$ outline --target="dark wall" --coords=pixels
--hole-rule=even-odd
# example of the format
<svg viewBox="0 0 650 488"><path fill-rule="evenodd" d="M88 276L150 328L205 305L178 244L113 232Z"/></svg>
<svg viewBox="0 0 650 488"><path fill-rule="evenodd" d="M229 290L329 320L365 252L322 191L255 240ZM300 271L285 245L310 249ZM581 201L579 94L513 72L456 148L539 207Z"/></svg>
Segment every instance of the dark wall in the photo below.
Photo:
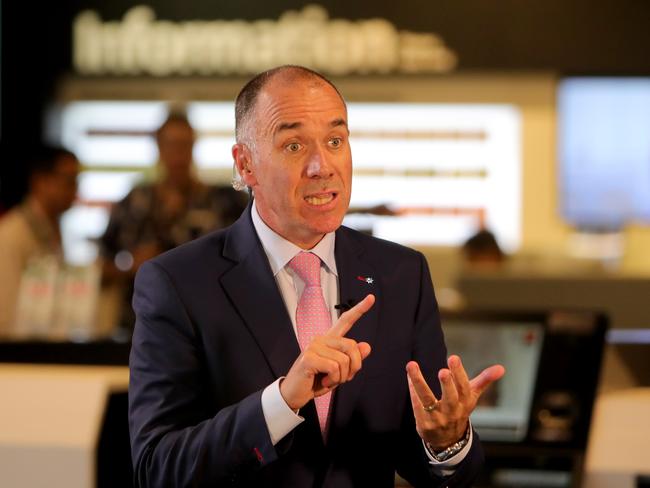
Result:
<svg viewBox="0 0 650 488"><path fill-rule="evenodd" d="M74 7L77 11L86 8L97 10L104 19L118 19L135 4L147 4L153 6L158 18L177 20L226 18L231 19L276 18L287 9L299 9L308 3L319 3L327 8L331 17L341 17L353 19L380 17L388 19L401 29L438 32L460 55L461 68L474 69L549 69L577 71L605 71L609 72L650 71L650 2L643 0L549 0L538 1L506 0L406 0L397 1L357 0L335 0L316 2L293 0L239 0L225 1L195 0L191 1L163 0L154 1L114 0L110 2L95 0L77 0Z"/></svg>
<svg viewBox="0 0 650 488"><path fill-rule="evenodd" d="M461 69L517 70L526 69L590 73L650 73L650 2L646 0L547 0L534 2L518 0L404 0L398 1L356 0L321 1L332 16L354 19L377 17L389 18L398 28L419 31L433 31L441 34L449 46L459 54ZM59 76L70 69L71 23L76 13L87 8L97 10L104 20L119 19L131 7L138 4L153 5L158 17L172 20L256 18L276 18L287 9L299 9L308 2L292 0L237 0L227 1L205 0L162 0L156 1L118 0L74 0L36 3L17 0L4 0L2 4L2 81L0 202L11 204L23 193L24 168L20 161L33 140L41 137L43 109L50 97Z"/></svg>
<svg viewBox="0 0 650 488"><path fill-rule="evenodd" d="M41 140L43 110L51 96L56 80L70 65L70 21L73 9L55 2L44 2L36 4L31 2L7 0L2 2L1 49L1 95L0 176L0 208L10 206L18 201L25 191L27 175L24 162L31 147Z"/></svg>

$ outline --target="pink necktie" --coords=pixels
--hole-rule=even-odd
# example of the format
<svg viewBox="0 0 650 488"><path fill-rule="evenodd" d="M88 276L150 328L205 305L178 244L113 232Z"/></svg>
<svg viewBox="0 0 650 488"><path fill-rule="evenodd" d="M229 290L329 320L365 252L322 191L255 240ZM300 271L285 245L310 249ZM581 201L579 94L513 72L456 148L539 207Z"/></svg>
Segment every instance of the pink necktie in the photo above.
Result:
<svg viewBox="0 0 650 488"><path fill-rule="evenodd" d="M324 335L331 326L331 317L323 296L320 279L321 259L314 254L309 252L300 252L289 262L289 266L301 279L306 285L300 297L297 307L296 316L297 336L301 350L305 349L310 343L314 337ZM325 434L331 398L331 392L327 393L314 399L322 434Z"/></svg>

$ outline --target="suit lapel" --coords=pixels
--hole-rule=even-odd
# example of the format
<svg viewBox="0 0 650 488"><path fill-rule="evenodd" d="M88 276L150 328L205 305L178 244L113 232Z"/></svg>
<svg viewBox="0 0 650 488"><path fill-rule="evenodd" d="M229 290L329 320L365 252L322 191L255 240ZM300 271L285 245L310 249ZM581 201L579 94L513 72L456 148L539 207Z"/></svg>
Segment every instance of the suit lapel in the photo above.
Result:
<svg viewBox="0 0 650 488"><path fill-rule="evenodd" d="M375 305L353 325L347 336L358 342L368 342L372 347L379 323L379 312L381 301L381 291L379 285L379 277L373 267L363 260L363 247L353 238L353 234L347 229L341 228L336 232L335 254L339 279L339 291L341 303L354 305L371 293L375 295L376 301ZM347 426L362 388L365 376L363 367L352 382L344 384L337 388L334 400L329 435L332 442L336 441L336 431Z"/></svg>
<svg viewBox="0 0 650 488"><path fill-rule="evenodd" d="M226 293L241 316L246 326L254 337L267 360L271 370L276 377L286 375L294 361L300 353L299 346L291 322L268 261L252 223L249 206L242 216L233 226L224 247L224 256L237 262L233 268L221 277L221 282Z"/></svg>

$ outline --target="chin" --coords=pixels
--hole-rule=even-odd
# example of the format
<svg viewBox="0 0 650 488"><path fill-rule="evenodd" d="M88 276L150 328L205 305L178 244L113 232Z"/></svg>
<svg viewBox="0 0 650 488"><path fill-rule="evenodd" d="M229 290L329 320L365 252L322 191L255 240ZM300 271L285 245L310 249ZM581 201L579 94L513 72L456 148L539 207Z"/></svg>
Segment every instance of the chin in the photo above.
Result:
<svg viewBox="0 0 650 488"><path fill-rule="evenodd" d="M318 222L314 224L314 223L310 226L315 233L321 234L325 234L336 231L340 227L342 223L343 218L332 218L325 221Z"/></svg>
<svg viewBox="0 0 650 488"><path fill-rule="evenodd" d="M308 228L312 234L325 234L334 231L339 228L345 215L345 209L339 207L326 212L313 212L308 210L301 215L301 219L304 224L305 228Z"/></svg>

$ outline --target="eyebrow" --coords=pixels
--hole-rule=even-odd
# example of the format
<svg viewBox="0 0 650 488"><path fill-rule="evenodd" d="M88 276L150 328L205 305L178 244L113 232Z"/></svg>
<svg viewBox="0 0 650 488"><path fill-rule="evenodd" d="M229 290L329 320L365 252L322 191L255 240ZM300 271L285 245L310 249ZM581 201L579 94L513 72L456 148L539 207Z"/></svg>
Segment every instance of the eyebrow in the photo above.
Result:
<svg viewBox="0 0 650 488"><path fill-rule="evenodd" d="M279 124L275 132L278 133L287 130L291 130L299 128L303 125L301 122L287 122ZM343 126L347 127L347 122L342 118L337 118L330 123L330 126L333 127Z"/></svg>
<svg viewBox="0 0 650 488"><path fill-rule="evenodd" d="M285 123L280 123L275 132L277 133L280 132L287 130L290 130L298 128L302 126L302 122L293 122L289 123L285 122Z"/></svg>

